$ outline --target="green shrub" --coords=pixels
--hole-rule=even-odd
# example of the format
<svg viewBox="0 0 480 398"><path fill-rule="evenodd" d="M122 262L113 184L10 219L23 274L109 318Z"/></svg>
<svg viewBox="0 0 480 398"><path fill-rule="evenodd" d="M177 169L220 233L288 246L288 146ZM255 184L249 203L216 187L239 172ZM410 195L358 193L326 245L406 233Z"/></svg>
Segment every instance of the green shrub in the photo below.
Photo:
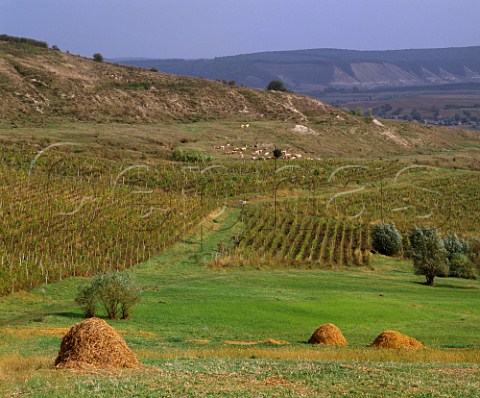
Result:
<svg viewBox="0 0 480 398"><path fill-rule="evenodd" d="M88 286L80 286L78 294L75 300L76 303L84 308L84 313L86 318L95 317L96 313L96 307L98 299L97 296L96 291L93 285Z"/></svg>
<svg viewBox="0 0 480 398"><path fill-rule="evenodd" d="M190 150L191 151L185 151L181 149L175 149L172 153L171 160L182 162L190 162L194 163L203 162L208 162L212 160L212 157L202 152Z"/></svg>
<svg viewBox="0 0 480 398"><path fill-rule="evenodd" d="M103 62L104 60L104 58L102 54L98 53L94 53L93 56L93 60L96 62Z"/></svg>
<svg viewBox="0 0 480 398"><path fill-rule="evenodd" d="M93 285L96 291L100 302L103 304L109 319L116 319L120 313L120 319L128 319L130 315L130 308L140 300L140 291L135 282L131 274L124 274L117 272L110 272L105 274L96 276L93 281Z"/></svg>
<svg viewBox="0 0 480 398"><path fill-rule="evenodd" d="M472 263L467 255L459 253L455 253L452 257L449 263L450 269L450 276L461 278L472 279L477 279L478 274L475 265Z"/></svg>
<svg viewBox="0 0 480 398"><path fill-rule="evenodd" d="M460 238L455 234L445 236L444 240L444 244L447 254L447 260L450 269L449 276L471 279L475 279L477 274L476 268L469 258L470 248L468 241Z"/></svg>
<svg viewBox="0 0 480 398"><path fill-rule="evenodd" d="M267 85L266 90L272 91L277 91L288 92L289 90L285 87L283 82L279 80L273 80Z"/></svg>
<svg viewBox="0 0 480 398"><path fill-rule="evenodd" d="M449 269L447 261L447 253L444 246L444 242L438 234L437 230L433 228L423 227L419 228L415 227L410 236L410 240L412 249L412 254L414 270L415 274L426 276L426 285L433 285L435 276L447 276L449 273Z"/></svg>
<svg viewBox="0 0 480 398"><path fill-rule="evenodd" d="M106 310L108 319L129 319L131 307L140 300L140 290L131 274L115 272L109 272L94 277L90 286L85 286L80 289L76 299L76 303L84 307L86 317L91 317L95 315L96 307L97 302L101 302Z"/></svg>
<svg viewBox="0 0 480 398"><path fill-rule="evenodd" d="M453 235L449 235L445 236L444 241L444 245L447 252L447 258L450 262L454 255L461 254L468 255L470 251L470 247L469 242L465 240L460 238L455 234Z"/></svg>
<svg viewBox="0 0 480 398"><path fill-rule="evenodd" d="M398 254L402 249L402 236L398 231L393 223L391 224L378 224L373 228L372 235L372 245L375 250L380 253L388 256L392 256Z"/></svg>

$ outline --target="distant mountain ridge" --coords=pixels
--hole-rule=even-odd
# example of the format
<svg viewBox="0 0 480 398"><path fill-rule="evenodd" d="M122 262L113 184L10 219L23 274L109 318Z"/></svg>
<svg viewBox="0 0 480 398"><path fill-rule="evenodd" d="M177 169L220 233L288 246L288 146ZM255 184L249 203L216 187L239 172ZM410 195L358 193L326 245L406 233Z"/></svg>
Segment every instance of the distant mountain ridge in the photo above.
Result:
<svg viewBox="0 0 480 398"><path fill-rule="evenodd" d="M480 46L469 47L375 51L365 51L330 49L318 49L269 52L196 60L167 59L131 60L117 60L117 62L145 68L155 68L162 72L185 76L204 77L208 79L233 80L240 84L255 88L265 88L270 81L276 79L282 80L288 88L297 92L312 95L321 92L336 90L368 90L384 88L416 87L468 83L480 83Z"/></svg>

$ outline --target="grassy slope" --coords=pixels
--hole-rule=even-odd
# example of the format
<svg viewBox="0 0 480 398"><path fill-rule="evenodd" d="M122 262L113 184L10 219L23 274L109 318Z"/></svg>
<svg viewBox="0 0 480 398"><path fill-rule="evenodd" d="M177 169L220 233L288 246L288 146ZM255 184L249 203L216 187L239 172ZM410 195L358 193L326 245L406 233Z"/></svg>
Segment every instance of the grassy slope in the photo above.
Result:
<svg viewBox="0 0 480 398"><path fill-rule="evenodd" d="M229 237L223 233L206 233L203 254L196 245L184 243L133 270L144 290L142 302L134 309L132 322L109 322L124 335L128 343L148 366L144 370L87 375L49 370L66 328L81 320L81 312L73 303L76 287L83 280L73 279L0 299L0 379L5 393L23 392L33 396L62 396L66 394L109 396L116 394L139 396L196 396L201 393L224 396L256 396L260 392L266 396L298 396L302 394L348 394L352 396L389 396L390 389L409 380L403 393L419 396L434 391L450 394L456 391L468 397L479 384L475 376L480 359L477 329L480 284L476 281L441 279L435 289L421 285L422 278L414 276L406 262L378 257L373 265L374 270L348 269L333 271L230 269L211 269L202 263L221 240ZM365 348L383 329L394 329L414 336L431 348L420 352L381 351ZM305 346L305 342L317 325L331 321L341 328L350 344L347 349L330 349ZM229 345L225 341L262 341L268 338L289 341L287 346L253 345ZM366 377L360 387L355 380L359 377ZM463 382L458 384L458 374L462 374ZM189 242L197 242L195 235ZM427 366L417 362L432 363Z"/></svg>
<svg viewBox="0 0 480 398"><path fill-rule="evenodd" d="M124 159L131 163L168 157L173 148L191 149L203 151L213 156L216 161L239 159L239 155L224 155L225 150L217 150L213 147L230 143L232 147L250 146L245 153L245 160L250 161L253 145L284 148L293 153L302 153L304 157L318 158L345 157L352 161L398 157L407 162L473 169L480 169L480 164L478 160L479 133L447 129L439 129L407 123L393 122L385 122L385 128L372 125L362 120L337 120L328 115L321 124L305 124L316 131L319 135L307 135L291 132L295 125L295 121L251 121L249 129L242 129L239 121L221 120L191 123L120 124L68 123L52 124L42 127L20 127L0 126L0 141L4 147L28 148L34 153L52 143L65 141L82 144L91 156L99 156L103 158ZM411 142L407 145L398 144L398 138ZM393 139L386 136L384 132L393 133Z"/></svg>
<svg viewBox="0 0 480 398"><path fill-rule="evenodd" d="M193 121L231 118L239 121L245 118L256 119L304 120L311 116L317 116L329 112L333 109L314 99L285 93L276 93L230 86L214 81L169 75L152 71L106 63L99 63L85 58L47 49L42 49L22 44L0 43L0 95L3 105L0 111L0 124L47 124L53 121L72 121L144 123L174 121Z"/></svg>

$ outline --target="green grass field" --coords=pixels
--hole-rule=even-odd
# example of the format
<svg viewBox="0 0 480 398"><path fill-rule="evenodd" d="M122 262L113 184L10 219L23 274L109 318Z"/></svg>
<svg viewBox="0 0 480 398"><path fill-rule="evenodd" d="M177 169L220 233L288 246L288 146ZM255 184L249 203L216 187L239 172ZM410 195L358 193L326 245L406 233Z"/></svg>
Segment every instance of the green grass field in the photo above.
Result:
<svg viewBox="0 0 480 398"><path fill-rule="evenodd" d="M411 265L403 260L375 257L370 268L346 268L334 270L227 268L213 268L209 260L212 249L227 236L223 233L209 232L204 234L203 254L198 245L182 243L132 270L143 289L142 300L134 309L132 321L109 321L123 336L145 366L140 369L111 372L76 372L53 370L53 364L63 335L69 327L82 320L81 310L73 302L77 286L87 281L81 277L5 297L0 300L0 392L4 396L60 397L65 396L132 396L139 397L162 396L286 396L411 396L422 397L445 396L477 396L480 355L478 331L480 295L480 282L446 278L439 279L433 288L422 285L423 279L413 275ZM385 329L396 330L416 338L429 348L419 351L374 349L366 347ZM304 343L319 324L332 322L341 329L349 343L347 348L312 347ZM266 338L289 343L277 346L265 343Z"/></svg>

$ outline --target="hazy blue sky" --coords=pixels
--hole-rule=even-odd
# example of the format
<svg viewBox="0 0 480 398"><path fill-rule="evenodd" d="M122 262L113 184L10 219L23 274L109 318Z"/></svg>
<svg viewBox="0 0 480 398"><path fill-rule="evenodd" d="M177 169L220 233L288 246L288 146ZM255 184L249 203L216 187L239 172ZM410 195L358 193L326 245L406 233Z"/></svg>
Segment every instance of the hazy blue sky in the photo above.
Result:
<svg viewBox="0 0 480 398"><path fill-rule="evenodd" d="M76 54L90 56L95 52L101 52L105 57L202 58L265 51L317 48L374 49L424 48L480 45L480 0L0 0L0 33L41 39Z"/></svg>

